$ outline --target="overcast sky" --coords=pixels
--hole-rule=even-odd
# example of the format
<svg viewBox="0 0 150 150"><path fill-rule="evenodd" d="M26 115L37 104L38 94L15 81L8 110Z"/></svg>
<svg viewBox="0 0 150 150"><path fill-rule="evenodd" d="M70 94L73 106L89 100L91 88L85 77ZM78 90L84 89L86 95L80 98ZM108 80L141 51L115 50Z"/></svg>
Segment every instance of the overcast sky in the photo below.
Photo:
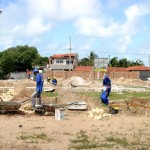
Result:
<svg viewBox="0 0 150 150"><path fill-rule="evenodd" d="M69 53L70 41L71 36L71 52L79 54L79 58L87 57L91 51L95 52L100 57L111 57L126 58L134 61L140 58L148 66L148 57L150 53L150 0L0 0L0 10L4 11L0 15L0 52L10 47L21 45L35 46L42 56L50 56L57 53Z"/></svg>

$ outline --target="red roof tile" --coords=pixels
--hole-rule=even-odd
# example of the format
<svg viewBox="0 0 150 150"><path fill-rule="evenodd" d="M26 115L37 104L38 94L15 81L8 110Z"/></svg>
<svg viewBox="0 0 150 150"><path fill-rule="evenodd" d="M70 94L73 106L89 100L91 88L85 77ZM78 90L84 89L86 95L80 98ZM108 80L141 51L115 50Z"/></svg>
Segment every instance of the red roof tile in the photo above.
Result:
<svg viewBox="0 0 150 150"><path fill-rule="evenodd" d="M109 72L128 72L127 68L123 67L108 67L107 70Z"/></svg>
<svg viewBox="0 0 150 150"><path fill-rule="evenodd" d="M135 66L127 68L128 71L150 71L150 67L140 66Z"/></svg>
<svg viewBox="0 0 150 150"><path fill-rule="evenodd" d="M79 66L75 67L74 71L90 71L88 72L92 71L92 70L94 66Z"/></svg>
<svg viewBox="0 0 150 150"><path fill-rule="evenodd" d="M77 55L72 53L70 54L55 54L49 58L60 58L71 57L75 57Z"/></svg>

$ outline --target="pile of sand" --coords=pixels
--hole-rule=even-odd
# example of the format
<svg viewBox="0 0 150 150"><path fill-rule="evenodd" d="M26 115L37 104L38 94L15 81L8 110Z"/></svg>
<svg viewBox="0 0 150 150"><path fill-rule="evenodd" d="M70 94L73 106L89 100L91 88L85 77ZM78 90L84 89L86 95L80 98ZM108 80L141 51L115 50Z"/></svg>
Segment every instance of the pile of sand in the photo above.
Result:
<svg viewBox="0 0 150 150"><path fill-rule="evenodd" d="M10 101L16 94L14 89L9 89L9 90L5 92L5 91L0 94L0 98L1 97L3 101Z"/></svg>
<svg viewBox="0 0 150 150"><path fill-rule="evenodd" d="M139 79L124 79L123 77L119 77L121 78L113 79L113 83L115 84L122 85L126 85L139 86L146 86L147 85L147 81L143 81Z"/></svg>
<svg viewBox="0 0 150 150"><path fill-rule="evenodd" d="M78 76L74 76L72 77L67 79L63 81L62 80L62 85L65 86L67 86L73 84L79 86L83 86L81 85L86 86L90 85L91 84L82 78Z"/></svg>

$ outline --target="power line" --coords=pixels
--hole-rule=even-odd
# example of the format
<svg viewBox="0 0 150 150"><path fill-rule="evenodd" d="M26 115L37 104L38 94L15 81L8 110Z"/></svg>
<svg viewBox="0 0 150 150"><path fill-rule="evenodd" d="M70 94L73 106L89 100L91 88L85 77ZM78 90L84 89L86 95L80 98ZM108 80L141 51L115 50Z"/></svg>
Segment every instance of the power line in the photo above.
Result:
<svg viewBox="0 0 150 150"><path fill-rule="evenodd" d="M72 49L71 47L71 50L82 51L92 51L102 53L104 53L111 54L109 53L114 54L121 54L134 55L146 55L144 56L150 55L150 54L143 54L139 53L141 54L137 53L123 53L115 52L105 51L95 50L91 50L77 49ZM68 49L69 48L64 48L62 49L58 49L44 50L39 50L42 51L49 51L62 50L70 50L70 48Z"/></svg>

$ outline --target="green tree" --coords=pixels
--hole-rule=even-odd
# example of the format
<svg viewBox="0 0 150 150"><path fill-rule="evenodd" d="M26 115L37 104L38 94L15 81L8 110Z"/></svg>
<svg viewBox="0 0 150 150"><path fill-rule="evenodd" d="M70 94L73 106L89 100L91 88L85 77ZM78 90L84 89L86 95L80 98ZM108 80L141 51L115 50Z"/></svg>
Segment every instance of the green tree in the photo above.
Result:
<svg viewBox="0 0 150 150"><path fill-rule="evenodd" d="M144 64L141 60L137 59L139 60L134 61L136 62L132 61L131 65L134 66L144 66Z"/></svg>
<svg viewBox="0 0 150 150"><path fill-rule="evenodd" d="M109 64L109 66L114 67L118 67L119 63L118 58L116 57L112 57L114 58L110 59Z"/></svg>
<svg viewBox="0 0 150 150"><path fill-rule="evenodd" d="M95 53L91 51L89 57L88 55L88 59L93 61L94 59L98 58L98 55Z"/></svg>
<svg viewBox="0 0 150 150"><path fill-rule="evenodd" d="M47 66L45 65L49 62L48 57L43 57L39 56L35 61L34 63L37 65L42 66Z"/></svg>
<svg viewBox="0 0 150 150"><path fill-rule="evenodd" d="M118 68L119 67L127 67L131 66L131 62L128 60L126 59L128 58L123 58L119 60Z"/></svg>
<svg viewBox="0 0 150 150"><path fill-rule="evenodd" d="M118 60L118 58L116 57L112 57L114 58L110 59L109 64L109 66L114 67L124 67L137 66L143 66L144 65L142 61L140 60L134 61L136 62L132 61L126 59L128 58L123 58Z"/></svg>
<svg viewBox="0 0 150 150"><path fill-rule="evenodd" d="M3 77L9 73L15 71L24 71L28 68L29 69L31 69L33 64L35 60L38 56L39 55L37 49L34 47L30 47L26 45L25 46L21 46L13 47L7 49L0 53L0 76Z"/></svg>
<svg viewBox="0 0 150 150"><path fill-rule="evenodd" d="M81 59L81 62L80 60L79 65L84 66L94 66L94 59L98 58L98 55L96 53L92 52L90 52L90 55L86 58Z"/></svg>

